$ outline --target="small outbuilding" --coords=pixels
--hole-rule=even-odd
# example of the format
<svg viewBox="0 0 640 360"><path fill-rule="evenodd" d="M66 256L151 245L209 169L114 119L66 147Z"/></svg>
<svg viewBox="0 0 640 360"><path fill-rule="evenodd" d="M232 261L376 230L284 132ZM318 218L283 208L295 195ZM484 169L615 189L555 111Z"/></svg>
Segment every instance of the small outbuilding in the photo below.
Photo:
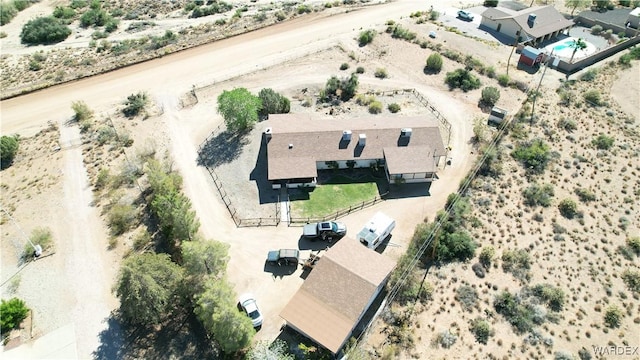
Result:
<svg viewBox="0 0 640 360"><path fill-rule="evenodd" d="M528 66L532 67L538 64L542 61L544 55L541 50L535 48L530 46L525 46L522 50L520 55L519 62Z"/></svg>
<svg viewBox="0 0 640 360"><path fill-rule="evenodd" d="M638 29L640 28L640 7L637 7L629 13L626 25L633 28Z"/></svg>

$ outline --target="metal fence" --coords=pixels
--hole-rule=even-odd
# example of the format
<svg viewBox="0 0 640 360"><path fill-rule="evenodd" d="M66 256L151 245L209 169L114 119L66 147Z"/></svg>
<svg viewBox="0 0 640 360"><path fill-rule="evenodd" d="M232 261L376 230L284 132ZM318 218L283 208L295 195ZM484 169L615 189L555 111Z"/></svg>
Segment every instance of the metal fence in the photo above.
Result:
<svg viewBox="0 0 640 360"><path fill-rule="evenodd" d="M290 217L289 222L289 226L296 225L302 225L313 222L320 222L332 220L336 220L349 214L353 212L361 210L367 207L373 206L375 204L384 201L384 197L389 193L387 192L378 196L377 196L370 200L357 204L351 206L337 211L321 217ZM287 199L287 203L290 204L289 199Z"/></svg>

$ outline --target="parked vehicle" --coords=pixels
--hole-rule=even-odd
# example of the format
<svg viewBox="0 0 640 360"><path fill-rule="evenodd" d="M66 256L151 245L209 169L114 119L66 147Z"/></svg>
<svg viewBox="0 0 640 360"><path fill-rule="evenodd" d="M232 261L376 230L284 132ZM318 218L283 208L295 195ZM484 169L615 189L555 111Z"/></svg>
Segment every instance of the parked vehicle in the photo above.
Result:
<svg viewBox="0 0 640 360"><path fill-rule="evenodd" d="M473 21L474 17L473 14L464 10L459 10L457 13L458 17L463 20L469 21Z"/></svg>
<svg viewBox="0 0 640 360"><path fill-rule="evenodd" d="M281 249L279 250L275 250L269 251L267 258L268 262L274 265L293 265L297 266L299 262L299 249Z"/></svg>
<svg viewBox="0 0 640 360"><path fill-rule="evenodd" d="M303 236L307 238L314 239L332 240L334 238L341 237L345 235L347 230L344 223L338 222L328 221L330 222L323 222L306 224L303 229Z"/></svg>
<svg viewBox="0 0 640 360"><path fill-rule="evenodd" d="M375 249L388 237L396 225L395 220L378 211L357 235L357 240L368 247L368 248Z"/></svg>
<svg viewBox="0 0 640 360"><path fill-rule="evenodd" d="M247 293L240 296L239 301L241 306L245 312L251 319L252 323L254 327L260 327L263 322L263 317L259 309L255 297L251 294Z"/></svg>

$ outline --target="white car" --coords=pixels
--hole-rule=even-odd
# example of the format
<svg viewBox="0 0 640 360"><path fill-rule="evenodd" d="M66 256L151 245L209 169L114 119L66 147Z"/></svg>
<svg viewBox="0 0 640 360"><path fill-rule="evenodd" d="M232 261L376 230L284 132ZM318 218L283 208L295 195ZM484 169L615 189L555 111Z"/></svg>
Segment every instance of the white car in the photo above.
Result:
<svg viewBox="0 0 640 360"><path fill-rule="evenodd" d="M254 327L260 327L263 322L263 317L259 310L257 303L254 296L252 294L246 293L239 297L239 302L245 312L251 319L252 323Z"/></svg>

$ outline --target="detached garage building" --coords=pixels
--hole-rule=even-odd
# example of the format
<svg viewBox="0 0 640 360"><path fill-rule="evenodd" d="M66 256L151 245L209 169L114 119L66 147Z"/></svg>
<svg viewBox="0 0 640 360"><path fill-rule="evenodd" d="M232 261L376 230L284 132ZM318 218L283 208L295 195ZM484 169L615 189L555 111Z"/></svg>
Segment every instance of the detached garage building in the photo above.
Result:
<svg viewBox="0 0 640 360"><path fill-rule="evenodd" d="M345 237L339 241L323 255L298 291L282 311L280 315L286 321L288 326L335 354L341 350L353 331L384 287L395 264L393 260L361 245L358 241Z"/></svg>

